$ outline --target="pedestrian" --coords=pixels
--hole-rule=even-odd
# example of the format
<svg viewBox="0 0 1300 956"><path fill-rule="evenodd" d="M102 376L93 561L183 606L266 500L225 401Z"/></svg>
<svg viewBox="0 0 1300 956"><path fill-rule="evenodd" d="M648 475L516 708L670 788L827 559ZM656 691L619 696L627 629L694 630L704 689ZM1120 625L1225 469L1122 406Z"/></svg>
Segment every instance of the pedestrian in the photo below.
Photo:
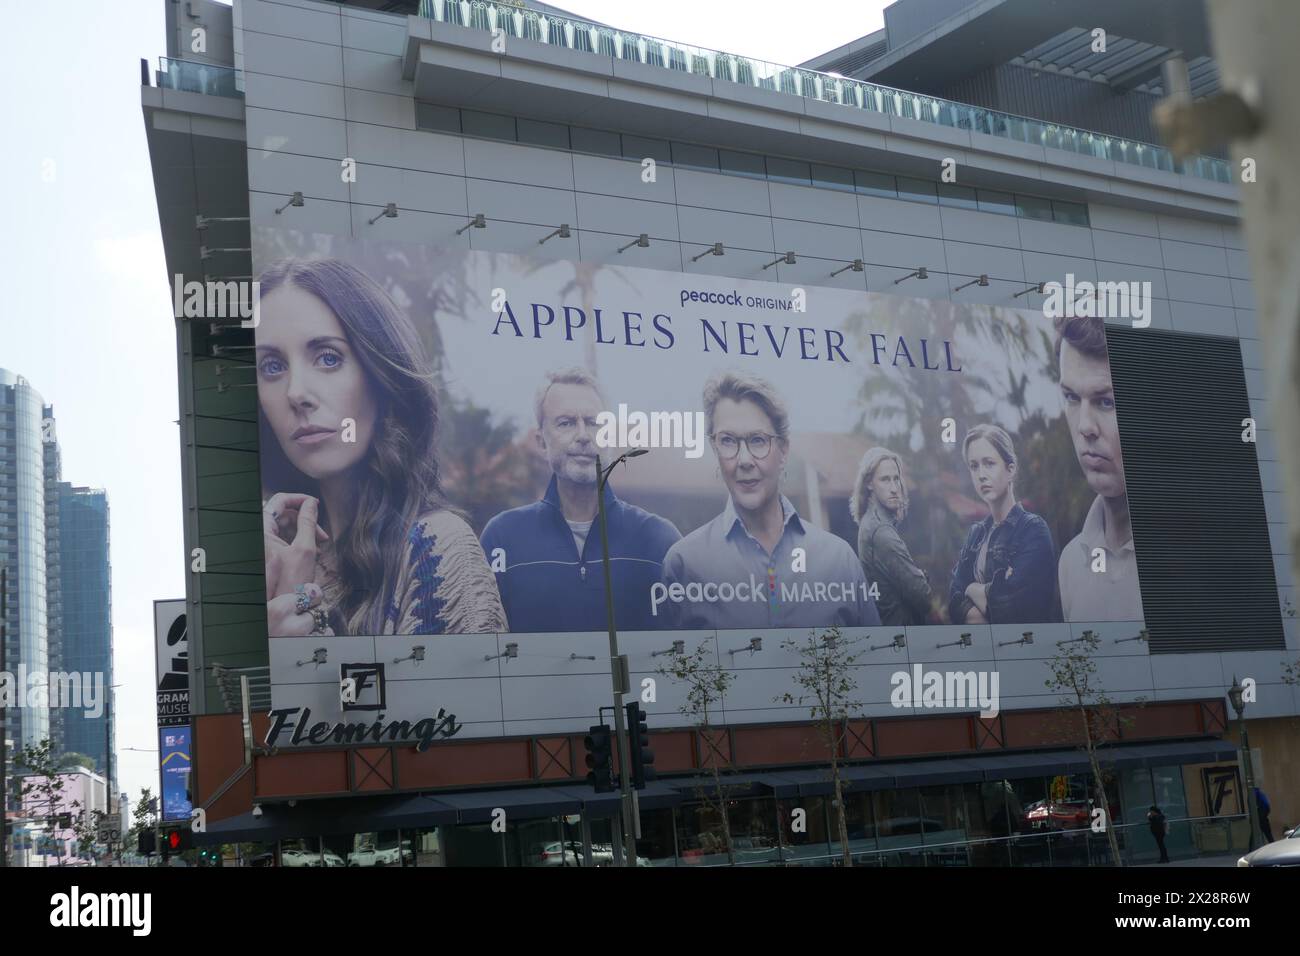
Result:
<svg viewBox="0 0 1300 956"><path fill-rule="evenodd" d="M1254 789L1260 829L1267 843L1273 843L1274 839L1269 822L1269 817L1271 810L1270 802L1262 790L1257 787Z"/></svg>
<svg viewBox="0 0 1300 956"><path fill-rule="evenodd" d="M1166 824L1165 816L1158 806L1152 805L1147 815L1149 825L1160 852L1160 863L1168 863L1169 860L1165 844Z"/></svg>

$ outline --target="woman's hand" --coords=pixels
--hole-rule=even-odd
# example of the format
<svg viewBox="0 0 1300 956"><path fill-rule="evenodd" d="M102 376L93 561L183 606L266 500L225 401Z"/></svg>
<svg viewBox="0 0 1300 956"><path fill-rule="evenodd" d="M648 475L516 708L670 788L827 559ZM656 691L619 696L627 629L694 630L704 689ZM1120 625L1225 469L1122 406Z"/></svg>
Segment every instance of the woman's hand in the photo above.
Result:
<svg viewBox="0 0 1300 956"><path fill-rule="evenodd" d="M977 607L983 617L987 617L987 592L988 588L987 584L973 582L966 588L965 595Z"/></svg>
<svg viewBox="0 0 1300 956"><path fill-rule="evenodd" d="M280 494L272 495L263 510L267 595L268 602L277 597L293 594L297 586L313 582L316 576L317 542L328 540L328 535L317 525L319 504L316 498L303 494Z"/></svg>
<svg viewBox="0 0 1300 956"><path fill-rule="evenodd" d="M327 627L322 629L318 625L318 607L322 598L321 588L313 583L307 583L300 592L292 591L269 600L267 605L268 633L274 637L292 637L334 633Z"/></svg>

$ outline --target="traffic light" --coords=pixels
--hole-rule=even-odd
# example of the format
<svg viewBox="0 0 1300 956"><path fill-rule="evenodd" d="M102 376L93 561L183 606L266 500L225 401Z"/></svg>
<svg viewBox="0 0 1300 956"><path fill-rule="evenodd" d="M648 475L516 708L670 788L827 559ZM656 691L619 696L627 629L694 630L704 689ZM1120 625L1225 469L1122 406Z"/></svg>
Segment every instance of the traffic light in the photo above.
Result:
<svg viewBox="0 0 1300 956"><path fill-rule="evenodd" d="M601 724L589 727L589 733L584 739L584 744L587 751L585 761L588 768L587 782L592 785L597 793L605 793L614 791L612 771L612 739L609 726Z"/></svg>
<svg viewBox="0 0 1300 956"><path fill-rule="evenodd" d="M151 829L145 828L138 831L138 852L142 855L148 856L153 854L156 850L156 837L155 832Z"/></svg>
<svg viewBox="0 0 1300 956"><path fill-rule="evenodd" d="M169 853L180 853L192 849L193 845L192 838L192 831L188 828L176 828L168 831L164 837L164 842Z"/></svg>
<svg viewBox="0 0 1300 956"><path fill-rule="evenodd" d="M654 754L650 748L646 712L634 701L625 705L628 728L630 757L633 785L634 789L643 789L648 781L654 781L658 776L653 768Z"/></svg>

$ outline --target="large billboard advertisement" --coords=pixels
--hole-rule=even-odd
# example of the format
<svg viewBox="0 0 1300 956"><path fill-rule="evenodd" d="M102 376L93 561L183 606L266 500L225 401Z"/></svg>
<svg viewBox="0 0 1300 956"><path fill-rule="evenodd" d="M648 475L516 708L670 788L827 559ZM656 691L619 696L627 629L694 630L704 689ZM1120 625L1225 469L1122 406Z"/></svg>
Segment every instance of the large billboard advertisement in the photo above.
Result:
<svg viewBox="0 0 1300 956"><path fill-rule="evenodd" d="M588 633L607 628L597 462L606 468L628 450L648 450L613 469L604 493L615 621L621 631L1012 625L1142 620L1113 391L1101 320L876 293L269 230L253 231L261 298L255 364L260 414L268 620L272 637Z"/></svg>

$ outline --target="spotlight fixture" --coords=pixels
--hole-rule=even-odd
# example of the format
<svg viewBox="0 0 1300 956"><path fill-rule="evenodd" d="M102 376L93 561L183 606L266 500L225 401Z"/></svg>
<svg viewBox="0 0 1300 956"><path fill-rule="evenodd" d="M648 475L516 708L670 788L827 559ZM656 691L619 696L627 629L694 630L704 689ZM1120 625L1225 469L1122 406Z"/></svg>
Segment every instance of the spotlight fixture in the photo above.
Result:
<svg viewBox="0 0 1300 956"><path fill-rule="evenodd" d="M723 243L717 242L703 252L691 258L693 262L697 261L707 255L721 256L725 254Z"/></svg>
<svg viewBox="0 0 1300 956"><path fill-rule="evenodd" d="M550 239L558 236L559 238L566 239L571 237L570 225L566 223L561 225L546 236L538 241L538 245L543 244Z"/></svg>
<svg viewBox="0 0 1300 956"><path fill-rule="evenodd" d="M986 274L982 274L975 279L954 288L954 292L959 291L973 285L977 285L980 287L989 287L989 279Z"/></svg>
<svg viewBox="0 0 1300 956"><path fill-rule="evenodd" d="M1093 632L1090 630L1086 630L1082 632L1081 636L1057 642L1057 646L1060 646L1071 643L1084 642L1089 642L1093 640Z"/></svg>
<svg viewBox="0 0 1300 956"><path fill-rule="evenodd" d="M1132 637L1114 640L1116 644L1134 641L1140 641L1144 643L1149 643L1149 635L1147 629L1141 629L1138 634Z"/></svg>
<svg viewBox="0 0 1300 956"><path fill-rule="evenodd" d="M518 657L518 644L514 642L506 643L504 652L497 655L485 655L484 660L489 661L500 658L504 658L513 659Z"/></svg>
<svg viewBox="0 0 1300 956"><path fill-rule="evenodd" d="M426 649L424 645L417 645L412 648L411 653L405 657L394 659L394 663L401 663L407 660L412 660L418 663L425 659L425 651Z"/></svg>
<svg viewBox="0 0 1300 956"><path fill-rule="evenodd" d="M906 639L905 634L896 634L890 642L880 645L871 645L868 650L874 651L879 649L892 648L896 650L902 649L906 647Z"/></svg>
<svg viewBox="0 0 1300 956"><path fill-rule="evenodd" d="M952 646L970 647L972 643L972 635L969 633L962 633L957 641L953 642L936 644L936 648L942 648Z"/></svg>
<svg viewBox="0 0 1300 956"><path fill-rule="evenodd" d="M909 279L914 278L922 280L928 279L928 268L923 266L898 279L894 280L894 284L898 284Z"/></svg>
<svg viewBox="0 0 1300 956"><path fill-rule="evenodd" d="M783 263L792 265L797 263L796 255L794 251L788 251L783 255L771 262L763 266L761 270L765 270L775 265Z"/></svg>
<svg viewBox="0 0 1300 956"><path fill-rule="evenodd" d="M321 647L314 649L311 659L297 661L297 666L304 666L309 663L314 664L318 667L322 664L327 663L327 648Z"/></svg>
<svg viewBox="0 0 1300 956"><path fill-rule="evenodd" d="M470 222L456 231L456 235L460 235L470 228L476 228L481 229L486 228L486 219L485 214L476 212Z"/></svg>
<svg viewBox="0 0 1300 956"><path fill-rule="evenodd" d="M852 261L841 268L831 273L830 276L834 277L845 271L851 270L855 272L864 272L864 264L863 260L859 258Z"/></svg>
<svg viewBox="0 0 1300 956"><path fill-rule="evenodd" d="M998 646L1025 645L1033 645L1033 632L1023 632L1021 639L1012 641L1003 642L999 642Z"/></svg>
<svg viewBox="0 0 1300 956"><path fill-rule="evenodd" d="M684 648L685 644L684 640L675 640L669 649L651 652L650 656L653 658L659 656L674 654L680 655L684 654Z"/></svg>
<svg viewBox="0 0 1300 956"><path fill-rule="evenodd" d="M762 637L753 637L747 645L728 651L733 657L737 653L748 651L751 655L756 652L761 651L762 647Z"/></svg>
<svg viewBox="0 0 1300 956"><path fill-rule="evenodd" d="M288 202L275 210L275 214L281 214L283 210L291 206L296 207L300 207L304 206L304 202L303 193L295 190L292 194Z"/></svg>
<svg viewBox="0 0 1300 956"><path fill-rule="evenodd" d="M637 238L618 248L617 252L621 254L627 249L633 246L640 248L648 248L650 244L648 234L642 233Z"/></svg>
<svg viewBox="0 0 1300 956"><path fill-rule="evenodd" d="M1044 294L1045 286L1045 282L1039 282L1014 294L1012 298L1018 298L1032 292L1039 294Z"/></svg>
<svg viewBox="0 0 1300 956"><path fill-rule="evenodd" d="M593 655L577 655L576 652L571 654L569 659L570 661L583 660L588 660L595 661L597 658Z"/></svg>
<svg viewBox="0 0 1300 956"><path fill-rule="evenodd" d="M398 218L398 211L396 203L391 202L386 204L383 210L374 217L368 220L368 224L372 225L380 218Z"/></svg>

